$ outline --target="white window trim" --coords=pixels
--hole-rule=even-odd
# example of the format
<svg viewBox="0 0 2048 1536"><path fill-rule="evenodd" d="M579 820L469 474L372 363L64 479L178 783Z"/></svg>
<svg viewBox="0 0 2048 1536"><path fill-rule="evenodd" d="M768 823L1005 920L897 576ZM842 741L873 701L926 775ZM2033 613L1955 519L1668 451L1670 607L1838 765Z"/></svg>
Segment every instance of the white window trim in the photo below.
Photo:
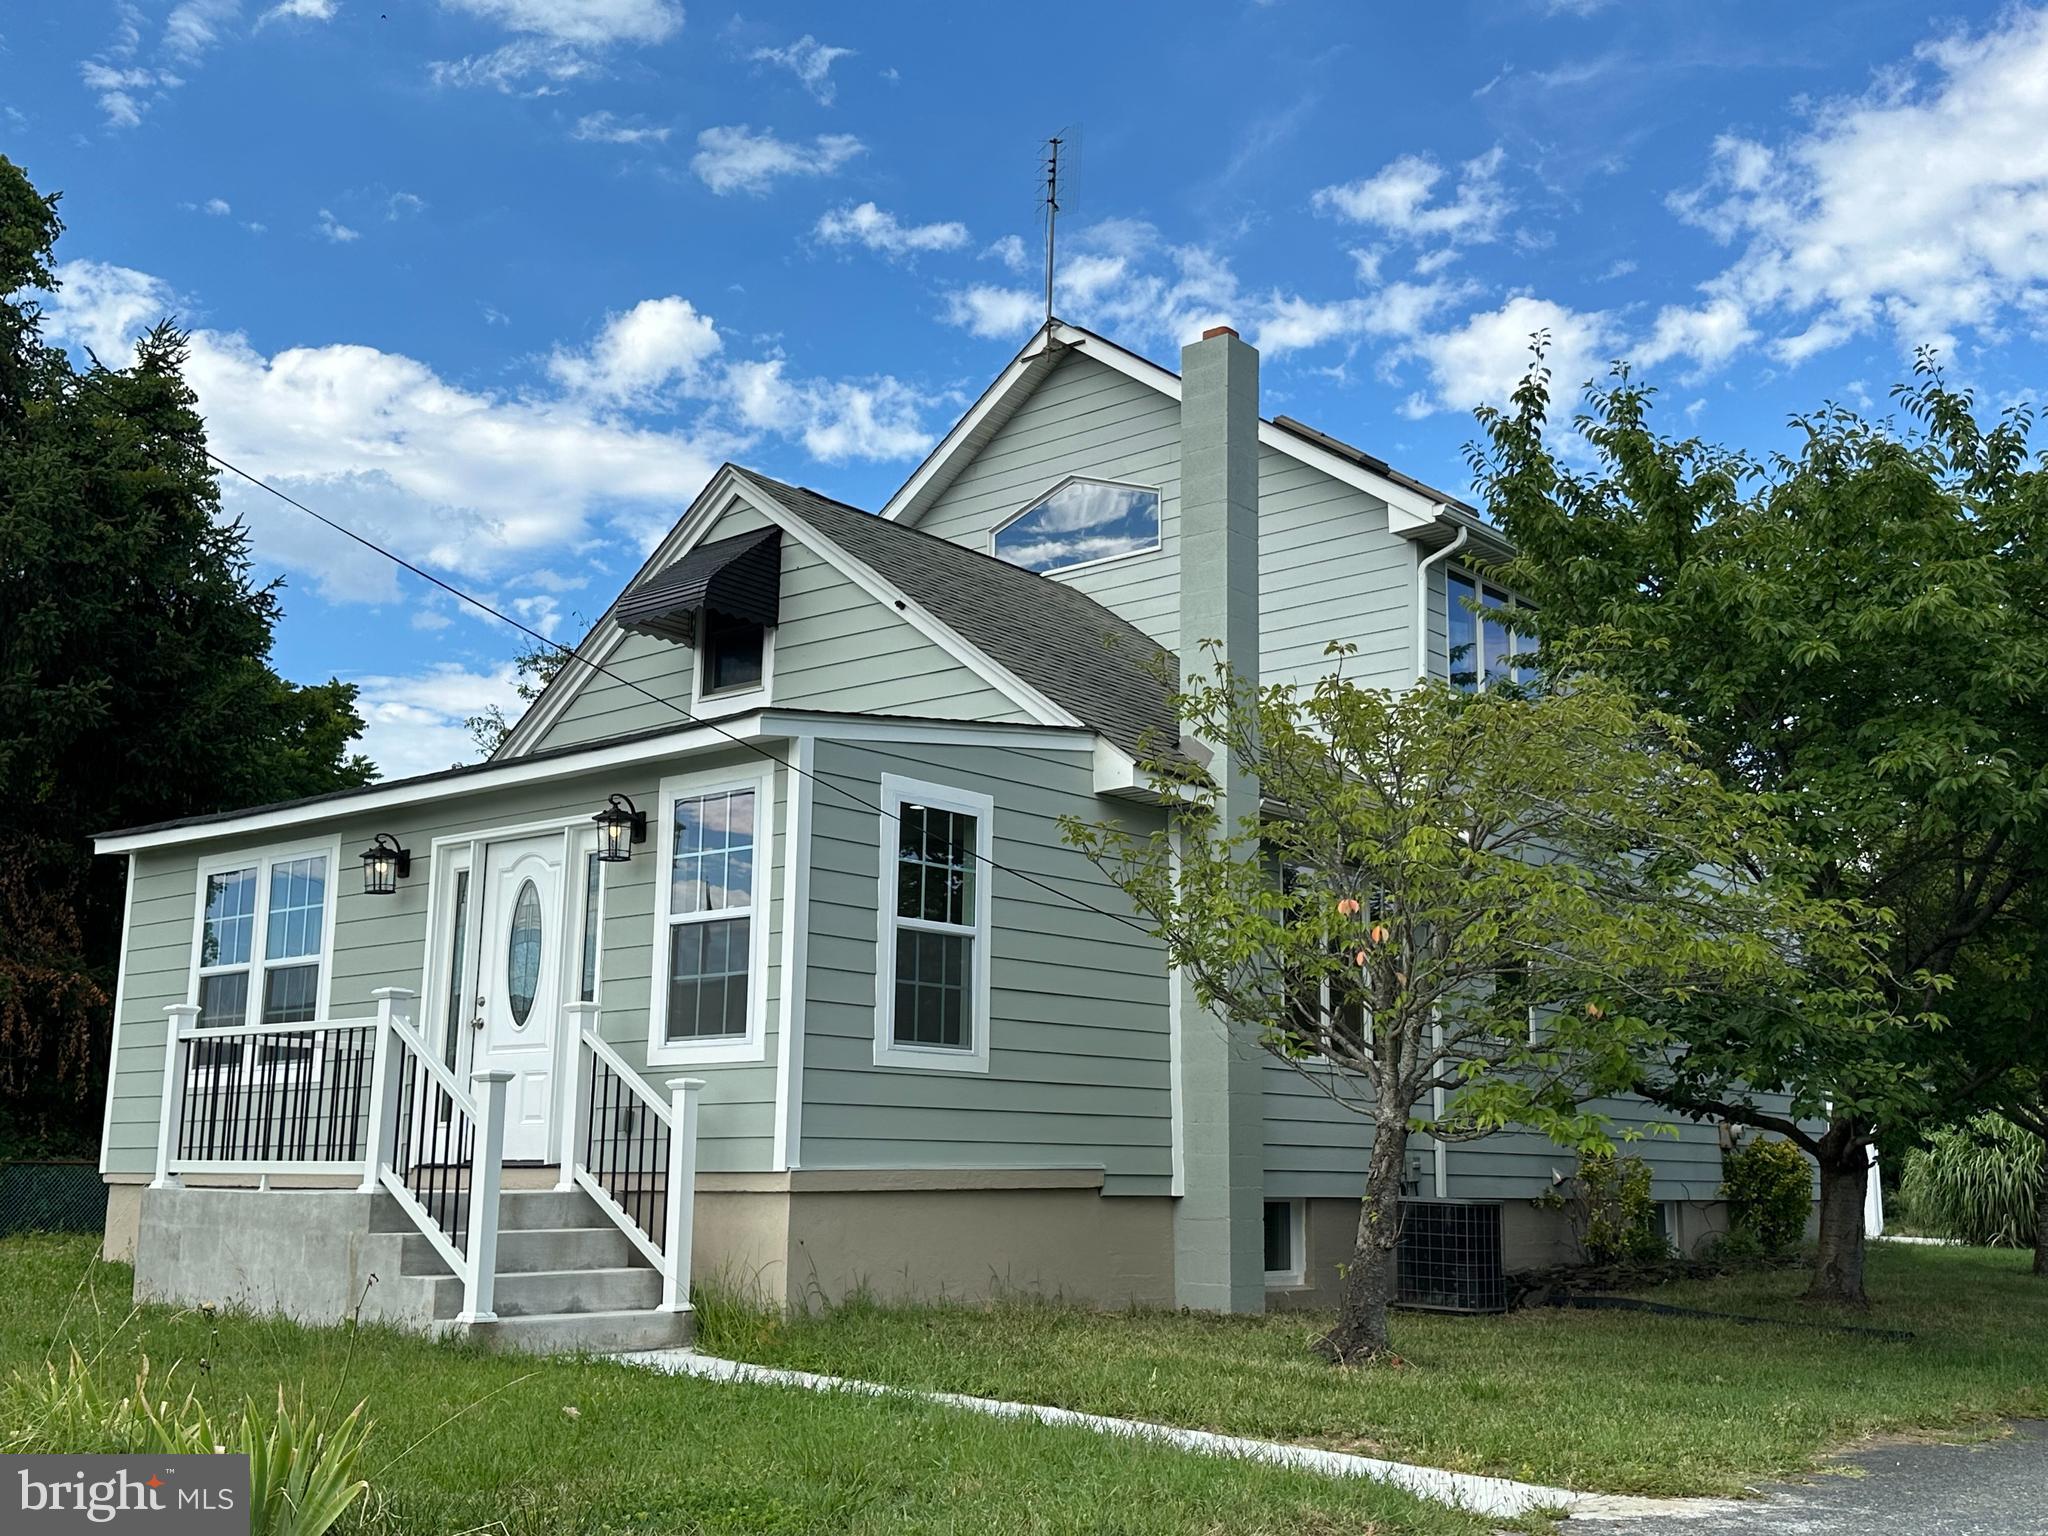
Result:
<svg viewBox="0 0 2048 1536"><path fill-rule="evenodd" d="M774 765L765 763L758 772L722 770L668 777L661 780L658 805L650 815L648 849L652 851L655 873L654 921L647 1065L672 1066L764 1061L765 1055L769 939L774 863ZM755 794L755 860L751 907L729 909L718 917L748 916L750 945L747 1032L743 1035L719 1039L670 1042L665 1037L669 976L674 806L677 800L732 790L752 790Z"/></svg>
<svg viewBox="0 0 2048 1536"><path fill-rule="evenodd" d="M981 793L885 773L881 777L881 815L878 819L877 951L874 1064L881 1067L980 1073L989 1071L992 918L994 799ZM949 924L936 924L897 916L897 823L906 802L976 817L975 913L971 947L970 1044L965 1048L901 1044L893 1036L897 934L900 927L952 933L964 931Z"/></svg>
<svg viewBox="0 0 2048 1536"><path fill-rule="evenodd" d="M1528 607L1510 590L1466 567L1447 563L1444 567L1445 629L1445 677L1447 681L1456 676L1459 662L1451 655L1451 631L1452 613L1456 605L1451 594L1451 581L1461 578L1471 583L1482 605L1482 613L1474 616L1479 622L1476 644L1481 652L1477 659L1482 665L1474 667L1473 692L1484 692L1490 681L1484 670L1484 597L1489 590L1503 599L1503 612L1511 612ZM1510 626L1507 631L1509 658L1519 654L1524 640L1531 639ZM1510 666L1510 676L1520 669Z"/></svg>
<svg viewBox="0 0 2048 1536"><path fill-rule="evenodd" d="M722 718L759 709L770 704L773 684L776 625L764 626L762 641L762 676L758 684L712 692L708 689L705 672L707 649L703 643L706 621L704 611L699 609L698 643L692 646L692 687L694 702L693 715L699 719Z"/></svg>
<svg viewBox="0 0 2048 1536"><path fill-rule="evenodd" d="M1155 498L1155 535L1150 544L1116 554L1060 565L1034 573L1050 577L1103 566L1160 552L1163 547L1165 497L1162 488L1135 482L1109 479L1097 476L1069 475L993 525L989 534L988 551L993 558L1004 559L997 551L996 542L1001 532L1071 485L1090 484L1149 493Z"/></svg>
<svg viewBox="0 0 2048 1536"><path fill-rule="evenodd" d="M570 862L576 878L573 898L574 975L567 977L566 994L571 1001L589 1001L601 1007L605 944L606 871L608 867L601 858L596 862L597 878L594 903L588 883L590 860L598 851L597 828L579 825L569 831ZM595 936L592 995L589 1000L581 997L585 942L593 932Z"/></svg>
<svg viewBox="0 0 2048 1536"><path fill-rule="evenodd" d="M269 872L274 864L309 857L323 857L327 860L314 1021L323 1022L330 1019L337 898L342 870L339 837L326 842L279 845L210 856L199 861L195 881L195 903L188 969L187 1004L199 1004L208 879L214 874L256 866L257 872L256 904L253 916L250 959L246 966L205 967L209 975L246 968L249 978L243 1023L251 1026L260 1023L269 911Z"/></svg>
<svg viewBox="0 0 2048 1536"><path fill-rule="evenodd" d="M1265 1285L1270 1288L1288 1288L1301 1287L1306 1283L1305 1220L1305 1201L1301 1199L1275 1200L1268 1197L1266 1204L1283 1203L1288 1207L1289 1251L1293 1267L1285 1270L1268 1270L1264 1272Z"/></svg>

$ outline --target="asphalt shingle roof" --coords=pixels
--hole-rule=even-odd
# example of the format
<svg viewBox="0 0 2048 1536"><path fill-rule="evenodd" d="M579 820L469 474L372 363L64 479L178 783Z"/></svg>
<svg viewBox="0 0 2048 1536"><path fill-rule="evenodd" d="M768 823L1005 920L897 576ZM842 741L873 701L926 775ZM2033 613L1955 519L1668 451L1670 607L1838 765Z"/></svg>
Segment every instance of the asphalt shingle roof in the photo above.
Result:
<svg viewBox="0 0 2048 1536"><path fill-rule="evenodd" d="M1075 588L931 534L887 520L814 492L735 466L736 471L781 507L872 569L981 651L1111 742L1131 753L1172 751L1181 734L1171 697L1179 659L1123 619Z"/></svg>

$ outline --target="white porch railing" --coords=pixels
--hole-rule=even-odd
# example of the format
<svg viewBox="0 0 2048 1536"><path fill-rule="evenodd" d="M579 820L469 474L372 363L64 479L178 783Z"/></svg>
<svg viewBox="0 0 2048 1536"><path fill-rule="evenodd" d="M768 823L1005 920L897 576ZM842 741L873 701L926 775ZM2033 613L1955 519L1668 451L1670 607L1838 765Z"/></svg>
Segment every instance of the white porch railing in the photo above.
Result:
<svg viewBox="0 0 2048 1536"><path fill-rule="evenodd" d="M177 1187L181 1173L355 1175L363 1192L387 1191L464 1284L463 1322L492 1320L507 1072L476 1072L468 1092L415 1031L409 1014L415 994L401 987L377 990L377 1013L369 1018L200 1029L196 1005L171 1006L153 1188Z"/></svg>
<svg viewBox="0 0 2048 1536"><path fill-rule="evenodd" d="M568 1005L561 1152L562 1187L581 1187L663 1276L662 1311L689 1311L699 1102L705 1081L686 1077L668 1079L666 1103L595 1030L596 1006L581 1003Z"/></svg>
<svg viewBox="0 0 2048 1536"><path fill-rule="evenodd" d="M477 1071L466 1088L413 1027L411 990L378 989L375 1017L201 1029L196 1005L171 1006L154 1188L177 1187L180 1174L352 1175L363 1192L388 1192L464 1285L463 1322L492 1321L508 1071ZM582 1188L662 1275L662 1311L689 1311L700 1078L669 1078L665 1100L595 1031L596 1006L577 1002L565 1010L559 1188Z"/></svg>

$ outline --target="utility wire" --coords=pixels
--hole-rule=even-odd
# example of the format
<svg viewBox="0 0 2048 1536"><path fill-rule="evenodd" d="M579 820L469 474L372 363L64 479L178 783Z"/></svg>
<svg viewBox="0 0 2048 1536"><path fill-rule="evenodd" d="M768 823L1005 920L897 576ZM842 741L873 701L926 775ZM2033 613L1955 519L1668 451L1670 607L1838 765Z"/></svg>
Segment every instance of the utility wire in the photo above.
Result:
<svg viewBox="0 0 2048 1536"><path fill-rule="evenodd" d="M901 818L813 771L799 767L793 753L787 761L759 743L734 734L716 721L702 719L675 702L591 659L389 549L352 528L320 512L207 448L202 450L213 463L466 604L561 654L565 662L577 664L627 687L656 704L674 711L689 723L712 731L738 746L838 794L852 804L891 822ZM969 854L991 870L1007 874L1084 911L1119 922L1151 937L1153 930L1134 919L1101 907L971 848ZM839 745L875 752L873 748L850 742Z"/></svg>

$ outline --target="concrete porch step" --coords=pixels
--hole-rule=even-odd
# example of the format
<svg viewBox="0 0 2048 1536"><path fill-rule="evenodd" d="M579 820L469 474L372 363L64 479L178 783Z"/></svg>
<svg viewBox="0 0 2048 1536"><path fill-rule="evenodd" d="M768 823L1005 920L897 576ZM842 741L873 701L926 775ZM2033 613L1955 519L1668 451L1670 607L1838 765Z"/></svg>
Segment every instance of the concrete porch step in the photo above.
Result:
<svg viewBox="0 0 2048 1536"><path fill-rule="evenodd" d="M496 1322L474 1325L470 1334L485 1347L496 1351L542 1354L603 1353L685 1346L694 1340L695 1322L693 1313L667 1313L656 1311L590 1311L560 1314L501 1315Z"/></svg>
<svg viewBox="0 0 2048 1536"><path fill-rule="evenodd" d="M500 1231L544 1229L611 1228L611 1222L581 1189L563 1190L503 1190L500 1200ZM376 1197L372 1230L383 1232L407 1232L415 1230L409 1216L387 1192ZM438 1214L445 1211L459 1219L466 1215L469 1201L466 1192L434 1201L429 1208Z"/></svg>
<svg viewBox="0 0 2048 1536"><path fill-rule="evenodd" d="M501 1274L496 1282L494 1308L502 1318L554 1314L617 1313L653 1310L661 1300L662 1278L652 1267L633 1268L589 1269Z"/></svg>
<svg viewBox="0 0 2048 1536"><path fill-rule="evenodd" d="M642 1254L622 1232L608 1222L602 1228L514 1229L499 1232L496 1270L500 1277L525 1273L643 1268L653 1273ZM428 1238L414 1230L405 1237L402 1272L409 1275L433 1275L446 1273L446 1264Z"/></svg>

